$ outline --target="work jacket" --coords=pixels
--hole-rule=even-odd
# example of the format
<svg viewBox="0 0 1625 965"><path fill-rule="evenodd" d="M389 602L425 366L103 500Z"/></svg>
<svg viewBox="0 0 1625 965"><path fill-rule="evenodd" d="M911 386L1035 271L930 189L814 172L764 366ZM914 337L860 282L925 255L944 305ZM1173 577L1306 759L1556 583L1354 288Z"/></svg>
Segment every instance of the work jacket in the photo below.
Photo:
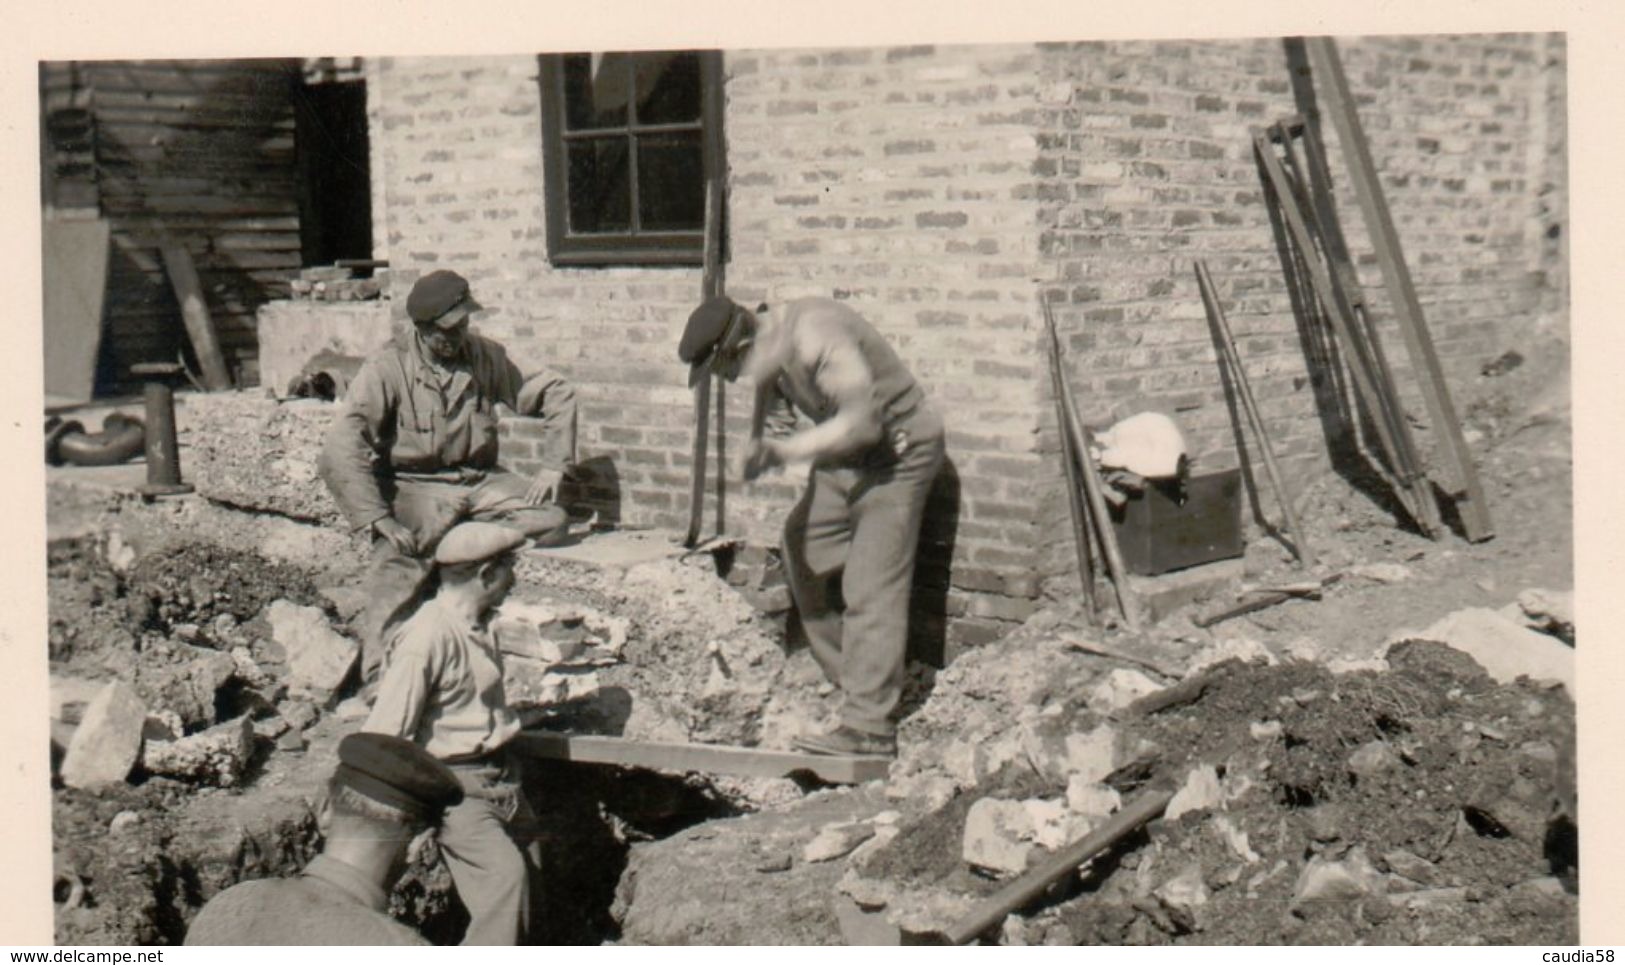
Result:
<svg viewBox="0 0 1625 965"><path fill-rule="evenodd" d="M419 933L387 916L387 895L357 870L324 854L317 856L299 876L286 879L264 879L239 883L211 899L190 925L185 945L428 945Z"/></svg>
<svg viewBox="0 0 1625 965"><path fill-rule="evenodd" d="M540 418L542 428L537 457L544 467L562 470L573 464L576 444L576 406L573 389L564 379L543 370L526 378L497 342L469 333L462 359L443 368L431 365L415 331L367 360L350 384L342 410L327 434L318 467L342 513L357 530L392 514L380 481L397 474L455 475L460 471L493 469L498 461L497 404L503 405L520 415Z"/></svg>

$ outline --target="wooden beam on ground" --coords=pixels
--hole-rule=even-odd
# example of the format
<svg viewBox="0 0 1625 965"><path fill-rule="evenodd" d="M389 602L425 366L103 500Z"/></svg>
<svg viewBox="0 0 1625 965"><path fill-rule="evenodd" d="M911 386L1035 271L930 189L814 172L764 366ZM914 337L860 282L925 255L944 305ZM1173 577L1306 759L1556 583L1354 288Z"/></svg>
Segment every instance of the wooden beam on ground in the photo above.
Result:
<svg viewBox="0 0 1625 965"><path fill-rule="evenodd" d="M1427 405L1442 466L1449 475L1448 488L1459 494L1457 506L1468 539L1476 542L1493 537L1493 527L1477 474L1462 433L1378 177L1356 108L1334 41L1327 36L1306 39L1313 80L1342 146L1352 183L1403 337Z"/></svg>
<svg viewBox="0 0 1625 965"><path fill-rule="evenodd" d="M807 773L829 783L856 784L887 777L892 759L881 757L844 757L722 745L640 741L610 736L534 731L523 731L513 739L513 746L522 754L538 758L679 772L694 772L763 777L786 777Z"/></svg>
<svg viewBox="0 0 1625 965"><path fill-rule="evenodd" d="M219 391L231 388L231 380L207 306L198 274L193 259L185 247L177 242L167 242L160 248L166 271L170 278L189 338L202 370L204 388L210 391Z"/></svg>

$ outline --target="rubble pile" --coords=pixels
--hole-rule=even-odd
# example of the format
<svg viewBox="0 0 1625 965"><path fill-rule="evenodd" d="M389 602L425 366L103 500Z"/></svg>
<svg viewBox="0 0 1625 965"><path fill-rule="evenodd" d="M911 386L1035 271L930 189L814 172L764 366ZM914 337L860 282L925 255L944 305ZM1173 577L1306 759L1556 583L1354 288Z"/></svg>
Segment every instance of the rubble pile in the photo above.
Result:
<svg viewBox="0 0 1625 965"><path fill-rule="evenodd" d="M592 685L580 685L552 715L552 723L564 728L618 734L636 739L787 747L791 736L819 722L808 717L833 707L826 682L805 648L785 653L783 621L764 614L720 578L709 554L698 554L686 560L664 558L619 569L591 567L536 555L521 559L517 602L578 609L588 627L624 628L624 642L613 648L616 659L592 670Z"/></svg>
<svg viewBox="0 0 1625 965"><path fill-rule="evenodd" d="M312 809L341 727L329 710L344 696L355 654L355 643L332 627L311 575L301 569L212 543L171 539L140 555L114 530L51 542L48 561L53 753L60 783L53 805L60 898L57 936L65 941L125 944L177 941L201 901L238 880L294 870L311 856L315 835Z"/></svg>
<svg viewBox="0 0 1625 965"><path fill-rule="evenodd" d="M945 931L1001 883L1089 830L1136 793L1162 782L1177 790L1162 820L1089 865L1044 909L1010 919L1000 940L1011 944L1230 944L1367 941L1386 944L1572 942L1578 934L1572 773L1573 703L1562 686L1525 677L1499 684L1463 652L1434 641L1411 640L1389 651L1390 670L1334 674L1316 663L1224 663L1207 670L1193 700L1146 716L1109 704L1103 691L1073 690L1074 673L1056 691L1010 707L1016 736L996 736L939 763L918 756L912 765L915 787L925 774L953 785L953 796L850 869L839 889L852 904L909 934Z"/></svg>
<svg viewBox="0 0 1625 965"><path fill-rule="evenodd" d="M184 398L177 410L177 437L182 448L182 473L207 499L255 512L274 513L302 521L341 526L339 512L316 472L323 437L337 410L335 403L309 399L279 401L245 390Z"/></svg>

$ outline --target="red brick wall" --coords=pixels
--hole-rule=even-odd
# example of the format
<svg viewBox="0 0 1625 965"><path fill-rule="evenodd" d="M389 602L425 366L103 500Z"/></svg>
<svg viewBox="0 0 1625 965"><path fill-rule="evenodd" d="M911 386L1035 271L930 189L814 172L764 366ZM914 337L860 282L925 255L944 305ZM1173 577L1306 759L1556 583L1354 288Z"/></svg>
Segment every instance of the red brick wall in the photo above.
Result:
<svg viewBox="0 0 1625 965"><path fill-rule="evenodd" d="M741 301L824 294L850 301L890 338L943 410L958 489L953 525L942 514L928 534L941 558L951 543L953 591L946 596L956 641L975 643L1033 608L1042 582L1064 575L1065 512L1041 337L1039 290L1063 277L1066 302L1059 312L1087 417L1102 420L1149 404L1194 406L1185 413L1205 465L1222 466L1235 459L1216 369L1189 259L1201 252L1218 278L1277 444L1302 476L1324 466L1320 440L1247 145L1245 128L1293 109L1282 46L1277 41L731 51L725 58L732 259L726 279ZM683 369L674 361L679 330L701 287L697 269L555 269L546 262L536 60L532 57L390 59L373 64L375 172L385 207L396 311L418 271L454 267L472 280L490 310L481 327L526 363L554 365L580 386L582 459L613 466L621 519L681 528L686 523L692 407ZM1561 181L1561 134L1552 133L1553 103L1560 104L1543 63L1563 52L1547 37L1369 40L1343 46L1428 317L1452 379L1465 378L1541 300L1561 262L1543 222L1562 219L1561 195L1540 186ZM726 509L729 529L772 540L796 487L780 478L747 487L730 480ZM737 455L748 399L737 389L726 396L728 436ZM946 560L933 559L924 568L922 598L940 597ZM507 441L508 461L527 469L528 441L522 427ZM1366 249L1350 204L1345 219L1357 251Z"/></svg>

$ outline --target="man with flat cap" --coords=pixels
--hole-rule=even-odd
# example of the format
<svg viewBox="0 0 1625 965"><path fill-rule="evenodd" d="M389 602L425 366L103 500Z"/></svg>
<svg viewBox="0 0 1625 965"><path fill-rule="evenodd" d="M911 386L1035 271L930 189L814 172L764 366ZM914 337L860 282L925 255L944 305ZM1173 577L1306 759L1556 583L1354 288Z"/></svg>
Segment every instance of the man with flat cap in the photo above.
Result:
<svg viewBox="0 0 1625 965"><path fill-rule="evenodd" d="M324 839L322 851L297 877L242 882L213 897L194 919L185 938L186 945L427 945L419 933L387 916L388 895L405 867L409 844L421 831L439 824L446 809L463 800L463 791L453 772L408 740L375 734L351 734L338 744L339 764L330 779L317 817Z"/></svg>
<svg viewBox="0 0 1625 965"><path fill-rule="evenodd" d="M464 945L518 945L528 926L532 867L539 859L531 833L534 817L522 793L519 761L507 745L521 724L506 702L501 659L487 621L514 585L515 552L526 540L524 533L500 524L476 521L457 524L440 540L434 554L435 593L401 626L389 649L374 705L362 730L410 739L451 768L465 790L465 800L448 811L439 835L439 847L470 918Z"/></svg>
<svg viewBox="0 0 1625 965"><path fill-rule="evenodd" d="M756 409L743 472L747 481L778 465L810 463L812 470L805 492L786 520L784 535L785 573L814 657L843 696L838 727L796 740L799 747L813 753L895 756L896 711L901 696L916 548L927 495L944 459L943 424L919 385L881 334L852 308L829 298L799 298L774 311L751 311L721 296L707 300L691 315L679 348L679 357L692 365L692 379L718 373L732 382L745 374L756 386ZM795 431L797 411L812 421L812 427Z"/></svg>
<svg viewBox="0 0 1625 965"><path fill-rule="evenodd" d="M501 520L544 543L558 539L567 531L567 514L557 505L559 482L573 467L576 444L576 406L572 387L547 371L525 377L499 344L469 331L469 316L480 309L464 279L454 271L440 270L425 275L414 284L406 305L415 330L368 360L349 385L344 407L326 437L318 465L322 476L349 525L374 537L374 561L368 580L368 601L359 621L363 681L374 680L389 630L410 614L436 542L455 524L465 519ZM542 420L543 436L537 453L543 467L532 480L498 467L497 405Z"/></svg>

